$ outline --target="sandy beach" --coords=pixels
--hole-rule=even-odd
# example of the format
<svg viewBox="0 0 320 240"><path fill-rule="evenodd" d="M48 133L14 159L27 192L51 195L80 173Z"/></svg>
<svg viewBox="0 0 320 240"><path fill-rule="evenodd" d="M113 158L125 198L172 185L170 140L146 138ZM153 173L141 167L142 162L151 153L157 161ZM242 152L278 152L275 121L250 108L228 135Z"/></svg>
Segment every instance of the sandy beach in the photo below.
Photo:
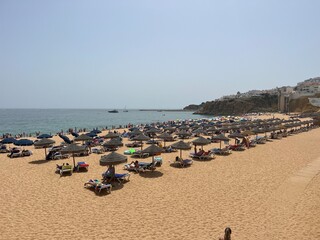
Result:
<svg viewBox="0 0 320 240"><path fill-rule="evenodd" d="M65 162L72 164L72 159L44 161L44 149L36 149L32 146L24 148L32 150L33 155L29 157L9 159L5 154L0 154L0 160L2 164L0 178L2 185L0 194L1 230L0 239L214 239L222 238L225 227L229 226L232 230L232 239L240 240L251 239L320 239L320 154L319 150L320 128L297 134L278 140L274 140L240 152L234 152L228 156L218 156L210 161L194 161L192 166L187 168L175 168L170 165L178 153L162 153L163 164L153 172L131 173L130 181L122 185L116 185L110 194L97 195L93 191L84 188L84 183L90 179L101 178L101 173L107 169L99 164L100 154L91 154L87 157L78 157L75 161L87 161L90 165L88 172L76 172L69 176L60 177L55 171L56 165ZM203 147L205 150L220 146L217 142ZM116 166L116 173L124 173L123 164ZM187 159L191 150L183 151L183 157ZM128 147L121 147L117 152L122 154ZM56 145L63 141L59 137L55 136ZM142 161L152 162L150 157ZM102 132L101 137L108 132ZM126 138L123 143L129 143ZM129 155L128 162L132 160Z"/></svg>

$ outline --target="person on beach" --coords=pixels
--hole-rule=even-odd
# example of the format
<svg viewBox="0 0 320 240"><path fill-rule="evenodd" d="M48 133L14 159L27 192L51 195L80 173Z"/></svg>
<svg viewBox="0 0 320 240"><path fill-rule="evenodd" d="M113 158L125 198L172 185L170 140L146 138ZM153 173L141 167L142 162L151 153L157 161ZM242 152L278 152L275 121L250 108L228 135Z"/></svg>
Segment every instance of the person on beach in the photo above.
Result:
<svg viewBox="0 0 320 240"><path fill-rule="evenodd" d="M204 155L204 150L203 150L199 148L198 152L195 154L198 156L202 156L203 153Z"/></svg>
<svg viewBox="0 0 320 240"><path fill-rule="evenodd" d="M133 160L130 164L130 168L134 168L135 166L135 162Z"/></svg>
<svg viewBox="0 0 320 240"><path fill-rule="evenodd" d="M139 166L139 161L137 159L135 162L135 168L137 168L138 170Z"/></svg>
<svg viewBox="0 0 320 240"><path fill-rule="evenodd" d="M109 184L114 178L115 174L115 167L112 165L110 165L106 172L104 176L104 178L108 180Z"/></svg>

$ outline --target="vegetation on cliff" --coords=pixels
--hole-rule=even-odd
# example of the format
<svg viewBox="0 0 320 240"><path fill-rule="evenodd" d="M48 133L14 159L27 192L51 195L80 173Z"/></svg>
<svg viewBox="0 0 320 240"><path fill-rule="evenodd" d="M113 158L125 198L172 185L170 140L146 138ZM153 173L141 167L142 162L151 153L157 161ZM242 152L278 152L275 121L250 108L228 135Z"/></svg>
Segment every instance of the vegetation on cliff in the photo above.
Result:
<svg viewBox="0 0 320 240"><path fill-rule="evenodd" d="M195 114L212 115L238 115L247 113L252 112L272 112L277 111L278 105L278 95L273 95L266 93L267 94L262 94L258 96L245 97L237 98L222 100L209 101L198 105L190 105L184 108L184 110L195 110Z"/></svg>

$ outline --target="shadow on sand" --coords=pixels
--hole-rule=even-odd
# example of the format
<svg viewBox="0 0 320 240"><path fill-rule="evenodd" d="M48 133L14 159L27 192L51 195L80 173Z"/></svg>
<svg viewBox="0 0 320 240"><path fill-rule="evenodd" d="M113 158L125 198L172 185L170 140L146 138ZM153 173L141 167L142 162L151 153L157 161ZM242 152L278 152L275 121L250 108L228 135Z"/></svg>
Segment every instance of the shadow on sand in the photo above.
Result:
<svg viewBox="0 0 320 240"><path fill-rule="evenodd" d="M34 160L29 162L29 164L42 164L50 162L50 160L46 160L42 159L44 160Z"/></svg>
<svg viewBox="0 0 320 240"><path fill-rule="evenodd" d="M155 170L156 171L151 171L141 172L138 174L142 177L147 178L155 178L162 177L163 175L163 173Z"/></svg>

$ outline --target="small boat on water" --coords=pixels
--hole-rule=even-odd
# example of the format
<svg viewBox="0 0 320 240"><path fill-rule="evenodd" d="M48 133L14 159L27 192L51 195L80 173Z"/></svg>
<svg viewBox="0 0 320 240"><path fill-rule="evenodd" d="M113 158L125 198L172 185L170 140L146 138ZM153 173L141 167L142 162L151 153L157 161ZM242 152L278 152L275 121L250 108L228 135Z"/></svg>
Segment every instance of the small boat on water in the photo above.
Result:
<svg viewBox="0 0 320 240"><path fill-rule="evenodd" d="M115 110L110 110L107 112L112 113L118 113L118 110L114 109Z"/></svg>
<svg viewBox="0 0 320 240"><path fill-rule="evenodd" d="M127 111L126 106L123 111L124 112L128 112L128 109Z"/></svg>

